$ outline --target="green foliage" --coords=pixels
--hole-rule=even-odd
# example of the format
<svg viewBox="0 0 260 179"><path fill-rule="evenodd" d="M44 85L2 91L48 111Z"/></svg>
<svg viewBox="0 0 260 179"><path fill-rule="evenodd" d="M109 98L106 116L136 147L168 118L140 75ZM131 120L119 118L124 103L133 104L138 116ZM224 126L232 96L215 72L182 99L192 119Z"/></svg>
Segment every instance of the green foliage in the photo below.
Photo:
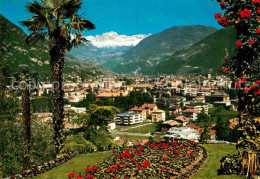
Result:
<svg viewBox="0 0 260 179"><path fill-rule="evenodd" d="M5 93L1 92L0 93L0 134L1 138L0 143L0 178L3 178L8 176L9 175L20 172L19 170L21 170L22 166L22 136L21 123L17 120L18 112L18 102L16 98L12 96L10 97L6 97Z"/></svg>
<svg viewBox="0 0 260 179"><path fill-rule="evenodd" d="M99 151L105 150L117 147L121 147L121 145L115 141L113 135L110 134L105 130L101 128L101 129L95 131L91 131L87 136L88 137L87 139L95 145Z"/></svg>
<svg viewBox="0 0 260 179"><path fill-rule="evenodd" d="M68 137L68 138L64 143L64 149L63 147L62 152L77 152L82 153L89 152L93 152L97 150L97 148L94 144L89 141L88 141L81 135L75 135Z"/></svg>
<svg viewBox="0 0 260 179"><path fill-rule="evenodd" d="M241 172L242 166L239 161L239 157L240 156L236 155L231 156L229 155L224 157L220 160L221 164L221 168L218 171L218 175L231 174L237 174Z"/></svg>
<svg viewBox="0 0 260 179"><path fill-rule="evenodd" d="M51 97L43 96L42 97L38 97L34 99L31 100L31 108L33 113L39 113L48 112L52 112L52 101Z"/></svg>
<svg viewBox="0 0 260 179"><path fill-rule="evenodd" d="M209 132L209 128L207 127L205 127L204 130L201 135L199 141L201 143L207 143L207 140L211 139L210 138Z"/></svg>

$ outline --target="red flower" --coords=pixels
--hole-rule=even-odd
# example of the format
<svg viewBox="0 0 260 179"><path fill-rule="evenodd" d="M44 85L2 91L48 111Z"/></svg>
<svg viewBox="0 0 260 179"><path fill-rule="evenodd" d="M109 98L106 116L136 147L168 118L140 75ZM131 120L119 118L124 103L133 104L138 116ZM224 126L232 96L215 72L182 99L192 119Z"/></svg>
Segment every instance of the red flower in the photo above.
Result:
<svg viewBox="0 0 260 179"><path fill-rule="evenodd" d="M234 22L237 24L239 24L241 22L239 18L237 21Z"/></svg>
<svg viewBox="0 0 260 179"><path fill-rule="evenodd" d="M255 94L255 96L260 96L260 90L258 90Z"/></svg>
<svg viewBox="0 0 260 179"><path fill-rule="evenodd" d="M217 13L216 15L215 13L215 19L219 20L221 18L222 14L221 13Z"/></svg>
<svg viewBox="0 0 260 179"><path fill-rule="evenodd" d="M183 156L186 157L187 155L187 153L183 153Z"/></svg>
<svg viewBox="0 0 260 179"><path fill-rule="evenodd" d="M218 70L218 71L222 71L222 69L219 65Z"/></svg>
<svg viewBox="0 0 260 179"><path fill-rule="evenodd" d="M247 87L245 87L244 90L245 92L249 92L251 89Z"/></svg>
<svg viewBox="0 0 260 179"><path fill-rule="evenodd" d="M171 154L168 150L167 155L171 155Z"/></svg>
<svg viewBox="0 0 260 179"><path fill-rule="evenodd" d="M252 13L253 12L247 9L244 9L244 10L240 12L240 17L244 19L249 19L251 17Z"/></svg>
<svg viewBox="0 0 260 179"><path fill-rule="evenodd" d="M144 164L145 169L146 168L150 165L149 161L144 161L143 166Z"/></svg>
<svg viewBox="0 0 260 179"><path fill-rule="evenodd" d="M85 170L86 172L90 172L94 170L91 168L86 168Z"/></svg>
<svg viewBox="0 0 260 179"><path fill-rule="evenodd" d="M246 78L242 78L241 80L241 84L242 84L246 83L247 79Z"/></svg>
<svg viewBox="0 0 260 179"><path fill-rule="evenodd" d="M79 179L84 179L81 175L77 175L76 178Z"/></svg>
<svg viewBox="0 0 260 179"><path fill-rule="evenodd" d="M118 166L115 166L114 169L116 171L119 169Z"/></svg>
<svg viewBox="0 0 260 179"><path fill-rule="evenodd" d="M115 170L113 169L115 168L112 167L108 168L109 173L110 172L113 172Z"/></svg>
<svg viewBox="0 0 260 179"><path fill-rule="evenodd" d="M258 80L254 83L256 84L260 84L260 81Z"/></svg>
<svg viewBox="0 0 260 179"><path fill-rule="evenodd" d="M243 46L243 43L241 41L237 41L236 44L236 48L238 49Z"/></svg>
<svg viewBox="0 0 260 179"><path fill-rule="evenodd" d="M165 171L167 169L163 167L162 169L161 167L161 171Z"/></svg>
<svg viewBox="0 0 260 179"><path fill-rule="evenodd" d="M112 153L115 153L117 151L113 150L112 149Z"/></svg>
<svg viewBox="0 0 260 179"><path fill-rule="evenodd" d="M86 175L87 179L94 179L96 177L93 175L90 174Z"/></svg>
<svg viewBox="0 0 260 179"><path fill-rule="evenodd" d="M97 170L99 167L95 165L92 167L94 170Z"/></svg>
<svg viewBox="0 0 260 179"><path fill-rule="evenodd" d="M123 166L124 169L126 169L126 166Z"/></svg>
<svg viewBox="0 0 260 179"><path fill-rule="evenodd" d="M260 7L257 7L257 13L260 14Z"/></svg>
<svg viewBox="0 0 260 179"><path fill-rule="evenodd" d="M175 152L175 154L179 154L180 153L177 149Z"/></svg>
<svg viewBox="0 0 260 179"><path fill-rule="evenodd" d="M179 147L182 148L182 149L186 147L183 145Z"/></svg>
<svg viewBox="0 0 260 179"><path fill-rule="evenodd" d="M252 3L253 4L258 5L260 2L260 0L253 0Z"/></svg>
<svg viewBox="0 0 260 179"><path fill-rule="evenodd" d="M256 88L256 85L253 85L249 88L254 89Z"/></svg>
<svg viewBox="0 0 260 179"><path fill-rule="evenodd" d="M69 179L70 178L73 178L75 176L75 172L72 172L67 175Z"/></svg>
<svg viewBox="0 0 260 179"><path fill-rule="evenodd" d="M252 39L249 41L250 45L254 45L255 44L255 40L253 39Z"/></svg>
<svg viewBox="0 0 260 179"><path fill-rule="evenodd" d="M225 73L227 73L228 69L227 68L222 71Z"/></svg>
<svg viewBox="0 0 260 179"><path fill-rule="evenodd" d="M258 34L260 33L260 29L259 27L256 31L257 35Z"/></svg>
<svg viewBox="0 0 260 179"><path fill-rule="evenodd" d="M223 17L219 18L218 21L219 25L223 26L224 27L228 26L229 20L227 18Z"/></svg>
<svg viewBox="0 0 260 179"><path fill-rule="evenodd" d="M117 166L121 166L121 165L118 161L116 164Z"/></svg>
<svg viewBox="0 0 260 179"><path fill-rule="evenodd" d="M224 61L228 61L228 59L226 58L224 58Z"/></svg>
<svg viewBox="0 0 260 179"><path fill-rule="evenodd" d="M138 171L139 170L143 167L139 165L140 166L137 166Z"/></svg>
<svg viewBox="0 0 260 179"><path fill-rule="evenodd" d="M240 86L240 82L236 82L235 85L235 87L239 87Z"/></svg>
<svg viewBox="0 0 260 179"><path fill-rule="evenodd" d="M135 159L131 159L132 162L136 162L136 160Z"/></svg>
<svg viewBox="0 0 260 179"><path fill-rule="evenodd" d="M220 1L220 5L222 9L226 8L227 5L226 4L223 0L221 3Z"/></svg>
<svg viewBox="0 0 260 179"><path fill-rule="evenodd" d="M155 143L152 143L150 146L150 148L155 148Z"/></svg>
<svg viewBox="0 0 260 179"><path fill-rule="evenodd" d="M175 159L179 158L177 157L179 156L174 156Z"/></svg>
<svg viewBox="0 0 260 179"><path fill-rule="evenodd" d="M165 157L163 157L163 160L165 161L169 160Z"/></svg>

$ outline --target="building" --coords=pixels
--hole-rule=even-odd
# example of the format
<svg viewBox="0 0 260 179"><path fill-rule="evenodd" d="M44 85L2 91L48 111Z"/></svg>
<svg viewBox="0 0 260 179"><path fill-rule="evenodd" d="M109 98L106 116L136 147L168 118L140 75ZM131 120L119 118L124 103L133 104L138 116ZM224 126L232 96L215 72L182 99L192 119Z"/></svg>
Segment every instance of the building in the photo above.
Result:
<svg viewBox="0 0 260 179"><path fill-rule="evenodd" d="M147 114L146 109L145 109L141 107L137 107L137 106L133 108L129 110L129 111L137 113L140 113L142 115L142 119L145 120L147 119Z"/></svg>
<svg viewBox="0 0 260 179"><path fill-rule="evenodd" d="M165 121L165 111L163 110L156 109L158 110L154 110L152 113L152 122L154 122Z"/></svg>
<svg viewBox="0 0 260 179"><path fill-rule="evenodd" d="M198 141L200 137L200 135L198 135L194 132L196 132L196 129L192 129L187 127L172 127L168 132L167 130L167 134L163 136L163 138L169 141L170 140L180 139L193 140Z"/></svg>
<svg viewBox="0 0 260 179"><path fill-rule="evenodd" d="M137 124L143 122L142 115L140 113L128 112L130 113L125 113L117 114L116 120L116 124L119 125L130 125Z"/></svg>
<svg viewBox="0 0 260 179"><path fill-rule="evenodd" d="M67 112L72 111L76 113L86 113L86 108L84 107L73 107L70 105L65 105L64 108L64 112Z"/></svg>
<svg viewBox="0 0 260 179"><path fill-rule="evenodd" d="M196 121L198 119L198 115L199 111L195 109L187 109L183 111L182 110L182 115L188 118L189 118L190 121Z"/></svg>
<svg viewBox="0 0 260 179"><path fill-rule="evenodd" d="M148 116L150 116L151 115L153 111L158 109L157 105L153 103L146 103L142 105L141 108L146 109L147 115Z"/></svg>
<svg viewBox="0 0 260 179"><path fill-rule="evenodd" d="M182 115L181 115L175 118L176 123L177 122L181 125L183 126L187 126L185 125L189 122L189 118L186 117Z"/></svg>
<svg viewBox="0 0 260 179"><path fill-rule="evenodd" d="M169 120L164 122L163 121L161 131L164 132L170 131L168 130L172 127L175 127L180 125L181 124L174 120Z"/></svg>

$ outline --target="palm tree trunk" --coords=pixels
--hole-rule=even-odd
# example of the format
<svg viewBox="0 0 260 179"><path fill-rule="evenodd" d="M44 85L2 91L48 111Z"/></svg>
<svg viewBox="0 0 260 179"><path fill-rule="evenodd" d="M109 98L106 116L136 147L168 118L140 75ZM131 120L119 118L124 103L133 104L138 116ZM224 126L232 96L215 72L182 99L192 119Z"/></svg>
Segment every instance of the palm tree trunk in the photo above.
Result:
<svg viewBox="0 0 260 179"><path fill-rule="evenodd" d="M64 57L65 51L61 50L60 46L56 46L50 50L51 61L52 71L52 83L53 87L52 98L54 107L53 110L53 118L54 136L56 152L56 154L58 154L62 148L64 139L63 139L64 119L64 100L63 79L63 71L65 62L64 61Z"/></svg>
<svg viewBox="0 0 260 179"><path fill-rule="evenodd" d="M30 165L30 149L31 131L31 127L30 106L30 93L28 87L26 87L26 88L22 93L22 98L23 116L24 121L23 126L23 162L23 169L25 170L29 169Z"/></svg>

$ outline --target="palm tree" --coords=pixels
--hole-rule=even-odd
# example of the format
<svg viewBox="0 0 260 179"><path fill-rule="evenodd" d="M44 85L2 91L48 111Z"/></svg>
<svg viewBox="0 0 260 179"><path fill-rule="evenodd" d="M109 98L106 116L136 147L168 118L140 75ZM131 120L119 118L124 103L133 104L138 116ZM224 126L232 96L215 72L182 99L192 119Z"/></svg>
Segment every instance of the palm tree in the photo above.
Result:
<svg viewBox="0 0 260 179"><path fill-rule="evenodd" d="M15 83L20 87L15 89L19 92L23 93L22 94L22 107L23 125L23 166L24 170L25 170L29 169L30 165L30 153L31 143L30 145L31 137L31 115L30 110L31 112L30 103L30 94L38 88L40 81L40 77L38 73L38 72L31 71L29 68L22 68L21 71L14 73L12 76L15 81L14 83Z"/></svg>
<svg viewBox="0 0 260 179"><path fill-rule="evenodd" d="M64 117L64 104L63 75L63 71L65 64L65 52L71 50L72 47L80 45L84 41L86 41L81 32L87 29L90 30L95 28L94 24L78 15L77 14L82 4L82 0L42 0L42 2L34 1L27 5L27 10L31 13L33 13L33 17L27 20L21 22L22 25L27 26L32 33L26 38L25 43L29 43L32 41L44 40L43 39L47 40L49 45L50 51L50 61L52 72L52 77L53 91L52 96L54 108L53 111L53 125L55 134L54 135L55 145L57 154L59 153L62 147L63 141Z"/></svg>

